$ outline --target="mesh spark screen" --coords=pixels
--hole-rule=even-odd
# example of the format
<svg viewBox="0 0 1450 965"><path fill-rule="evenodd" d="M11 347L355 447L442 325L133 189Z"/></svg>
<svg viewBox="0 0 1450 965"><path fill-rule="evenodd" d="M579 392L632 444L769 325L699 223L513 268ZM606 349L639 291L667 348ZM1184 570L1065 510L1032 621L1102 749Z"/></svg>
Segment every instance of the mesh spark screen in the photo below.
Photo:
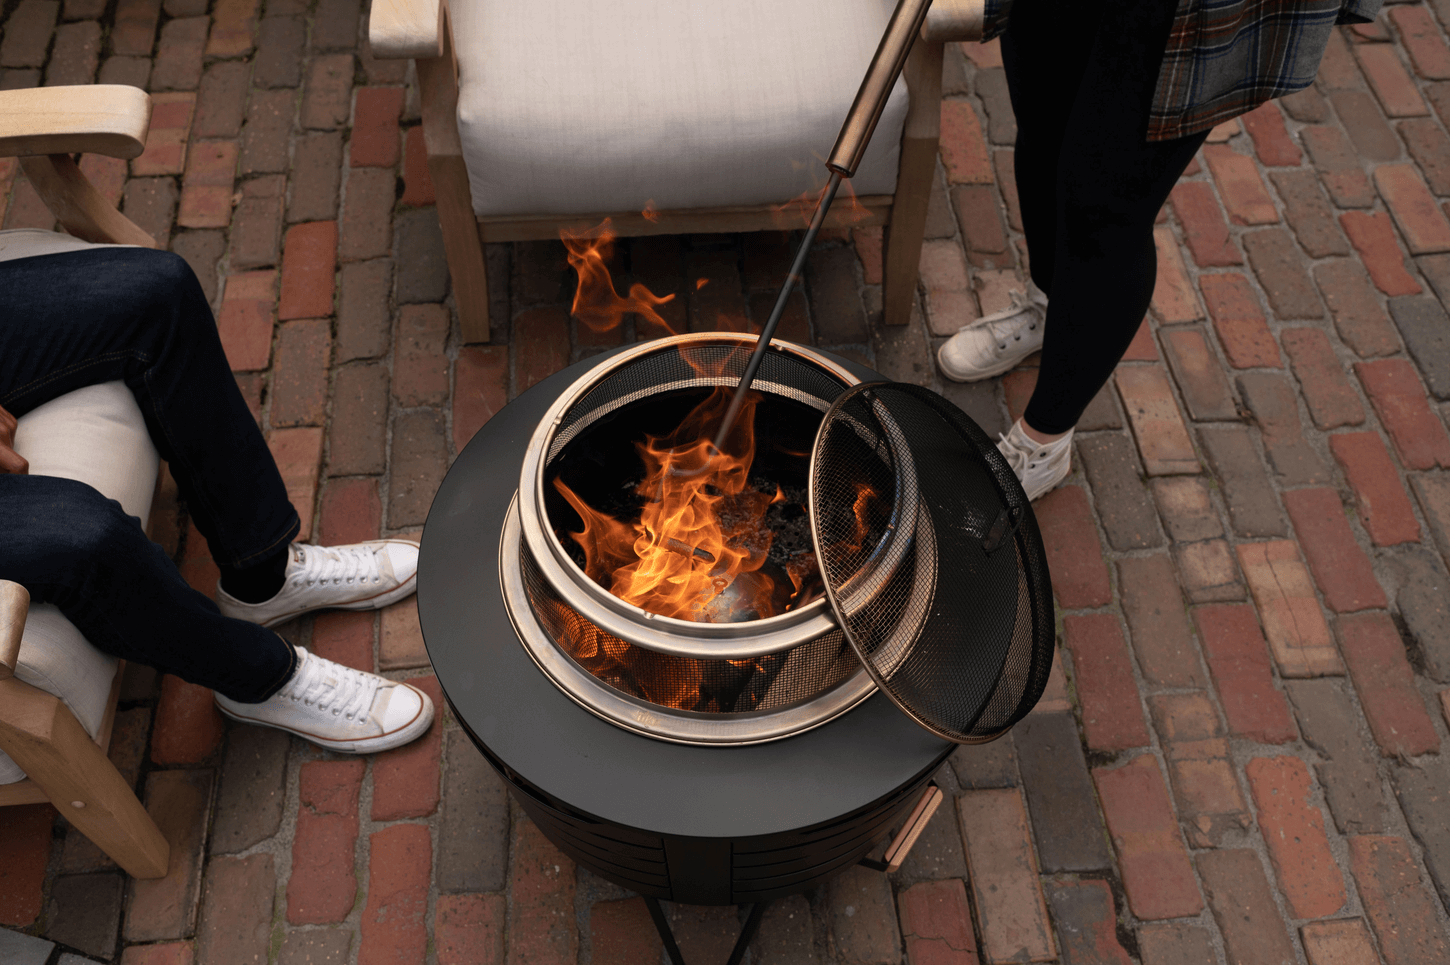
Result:
<svg viewBox="0 0 1450 965"><path fill-rule="evenodd" d="M989 438L968 417L936 394L912 385L873 383L847 389L825 416L811 459L811 511L817 553L829 595L850 643L879 686L909 715L938 735L959 742L982 742L1000 735L1035 705L1045 685L1053 658L1054 629L1049 576L1037 526L1020 484Z"/></svg>

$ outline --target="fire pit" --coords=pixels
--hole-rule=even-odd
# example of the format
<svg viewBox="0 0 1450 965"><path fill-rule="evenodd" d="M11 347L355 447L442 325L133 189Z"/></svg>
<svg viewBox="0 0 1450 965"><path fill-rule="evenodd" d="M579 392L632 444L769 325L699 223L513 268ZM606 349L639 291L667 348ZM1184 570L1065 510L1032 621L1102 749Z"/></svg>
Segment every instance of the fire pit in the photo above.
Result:
<svg viewBox="0 0 1450 965"><path fill-rule="evenodd" d="M574 365L539 384L494 416L460 455L437 495L422 539L418 608L428 651L454 715L542 831L582 866L648 897L697 904L751 903L811 888L861 860L917 802L930 775L954 746L917 726L879 693L843 642L825 604L791 588L778 613L758 620L760 602L729 606L724 623L666 617L626 602L589 575L577 534L583 517L555 483L561 481L584 506L629 519L640 473L624 467L651 418L678 421L701 394L736 377L711 367L749 340L744 336L714 335L661 340ZM810 436L831 399L872 372L795 346L781 346L755 383L763 398L753 475L788 496L802 467L797 444ZM788 547L777 547L776 575L792 562ZM699 546L684 546L687 562Z"/></svg>
<svg viewBox="0 0 1450 965"><path fill-rule="evenodd" d="M609 721L659 739L706 744L738 744L777 739L821 724L869 696L875 687L837 628L821 589L805 502L809 451L824 410L857 377L814 351L784 344L770 354L754 389L760 394L729 453L715 463L688 448L727 398L742 359L743 336L681 336L640 345L596 367L559 397L541 419L523 459L519 493L505 525L500 548L501 581L512 622L534 661L572 700ZM667 516L674 537L660 537ZM706 501L719 513L698 513Z"/></svg>

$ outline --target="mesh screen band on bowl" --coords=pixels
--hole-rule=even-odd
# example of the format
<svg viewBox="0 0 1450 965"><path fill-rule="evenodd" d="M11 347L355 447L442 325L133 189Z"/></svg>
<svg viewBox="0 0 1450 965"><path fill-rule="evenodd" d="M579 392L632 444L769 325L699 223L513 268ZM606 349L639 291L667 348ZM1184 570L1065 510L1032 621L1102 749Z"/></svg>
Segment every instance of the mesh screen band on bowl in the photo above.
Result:
<svg viewBox="0 0 1450 965"><path fill-rule="evenodd" d="M1001 735L1029 711L1042 694L1052 664L1055 634L1049 574L1036 520L1019 482L988 436L964 413L935 393L913 385L879 382L854 386L836 399L822 422L811 456L809 506L816 552L830 602L850 644L879 687L908 715L936 735L961 743L982 743Z"/></svg>

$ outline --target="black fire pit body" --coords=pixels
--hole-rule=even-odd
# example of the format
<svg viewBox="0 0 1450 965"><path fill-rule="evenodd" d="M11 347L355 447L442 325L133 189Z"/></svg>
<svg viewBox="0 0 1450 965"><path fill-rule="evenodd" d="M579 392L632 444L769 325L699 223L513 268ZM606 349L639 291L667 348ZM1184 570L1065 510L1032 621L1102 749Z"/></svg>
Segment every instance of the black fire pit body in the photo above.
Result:
<svg viewBox="0 0 1450 965"><path fill-rule="evenodd" d="M600 361L598 356L554 374L495 414L458 457L436 496L422 537L418 595L420 621L428 652L452 711L475 744L512 787L520 804L551 841L590 871L647 896L691 904L733 904L763 900L809 889L857 862L905 815L933 771L955 747L918 727L879 693L818 728L782 740L745 746L695 746L652 739L611 724L581 708L552 683L527 654L509 620L499 582L499 540L529 441L544 411L578 378ZM863 379L878 378L869 369L833 358Z"/></svg>

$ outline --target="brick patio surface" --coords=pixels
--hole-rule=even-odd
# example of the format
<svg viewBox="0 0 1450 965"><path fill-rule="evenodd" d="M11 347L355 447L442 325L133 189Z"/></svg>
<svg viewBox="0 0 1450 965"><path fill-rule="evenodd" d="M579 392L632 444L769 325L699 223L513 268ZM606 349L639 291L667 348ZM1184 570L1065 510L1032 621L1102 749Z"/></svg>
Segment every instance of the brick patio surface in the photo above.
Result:
<svg viewBox="0 0 1450 965"><path fill-rule="evenodd" d="M1335 30L1316 85L1218 128L1172 195L1156 230L1160 274L1150 313L1122 365L1079 426L1072 477L1037 503L1060 612L1058 663L1047 696L1007 739L957 751L937 778L949 797L905 866L891 878L857 868L823 889L776 903L751 949L751 965L1022 962L1269 965L1450 964L1450 577L1450 137L1450 0L1392 5L1375 25ZM371 58L360 0L6 0L0 13L0 88L97 82L143 85L156 104L147 152L130 163L89 156L81 164L105 194L192 265L214 306L235 377L269 438L310 536L327 543L418 532L450 460L506 401L566 364L645 333L582 330L568 315L574 280L558 242L491 247L492 343L461 345L423 153L416 89L407 65ZM640 899L574 866L509 801L499 781L447 715L416 745L363 760L336 758L281 733L224 724L205 690L131 668L110 754L173 843L172 873L160 881L131 882L48 805L0 809L0 958L38 964L71 953L124 964L341 963L655 964L662 956ZM965 386L942 381L930 354L959 324L1003 306L1025 270L1012 170L1014 127L996 45L969 45L948 51L941 155L913 324L892 330L880 324L880 230L823 237L786 318L786 333L943 392L994 434L1021 410L1036 378L1035 358L999 380ZM741 326L766 314L795 242L785 231L738 236L665 236L616 246L616 276L679 296L663 310L681 331ZM329 657L436 689L411 601L377 614L331 614L295 622L283 633ZM217 571L165 479L151 527L195 587L212 593ZM676 928L691 964L722 963L744 909L675 907ZM13 161L0 167L4 227L53 224Z"/></svg>

